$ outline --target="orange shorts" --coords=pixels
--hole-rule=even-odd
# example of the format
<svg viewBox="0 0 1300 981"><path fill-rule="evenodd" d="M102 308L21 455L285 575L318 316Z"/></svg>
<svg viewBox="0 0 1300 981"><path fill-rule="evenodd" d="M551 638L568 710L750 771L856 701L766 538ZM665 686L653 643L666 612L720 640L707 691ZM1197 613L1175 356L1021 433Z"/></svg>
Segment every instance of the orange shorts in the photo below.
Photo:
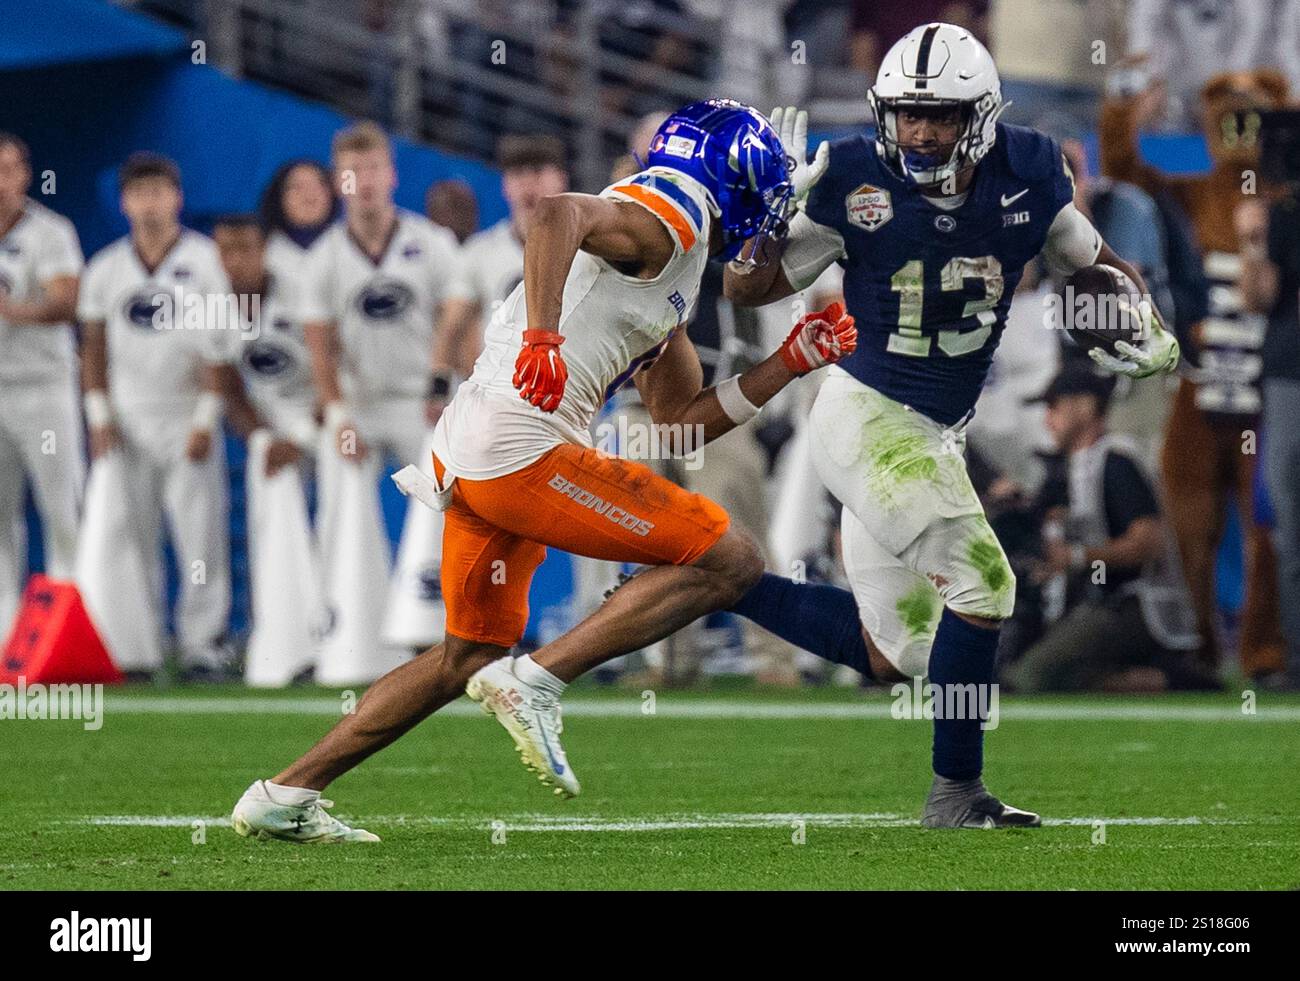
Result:
<svg viewBox="0 0 1300 981"><path fill-rule="evenodd" d="M522 638L528 617L528 596L533 574L543 560L547 546L598 559L653 565L688 565L707 552L726 531L731 520L723 508L707 498L686 491L640 464L574 444L561 444L522 470L487 480L456 479L445 517L441 578L449 635L510 648ZM434 470L441 483L445 468L435 455Z"/></svg>

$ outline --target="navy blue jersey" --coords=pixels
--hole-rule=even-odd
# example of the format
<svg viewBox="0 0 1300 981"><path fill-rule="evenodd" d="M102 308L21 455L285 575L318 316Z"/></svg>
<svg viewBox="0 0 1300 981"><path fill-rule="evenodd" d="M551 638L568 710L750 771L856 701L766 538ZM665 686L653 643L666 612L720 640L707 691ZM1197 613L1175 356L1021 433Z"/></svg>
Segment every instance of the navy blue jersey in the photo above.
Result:
<svg viewBox="0 0 1300 981"><path fill-rule="evenodd" d="M943 211L886 166L871 138L861 134L832 143L828 170L809 195L806 212L814 221L837 230L845 241L844 301L858 328L858 349L840 366L866 384L948 426L970 413L979 395L1025 263L1042 251L1051 222L1073 196L1073 182L1056 141L1031 129L999 123L995 145L977 166L967 199L955 210Z"/></svg>

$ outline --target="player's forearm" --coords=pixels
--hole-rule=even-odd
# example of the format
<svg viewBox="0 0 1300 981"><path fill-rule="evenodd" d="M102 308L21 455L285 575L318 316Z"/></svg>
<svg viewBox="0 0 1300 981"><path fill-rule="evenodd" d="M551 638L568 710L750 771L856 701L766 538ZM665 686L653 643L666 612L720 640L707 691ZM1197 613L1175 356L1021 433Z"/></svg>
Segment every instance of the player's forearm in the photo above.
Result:
<svg viewBox="0 0 1300 981"><path fill-rule="evenodd" d="M1133 522L1124 534L1101 545L1084 549L1082 557L1086 567L1100 562L1103 568L1123 570L1137 569L1156 558L1162 545L1161 524L1156 518L1143 518Z"/></svg>
<svg viewBox="0 0 1300 981"><path fill-rule="evenodd" d="M28 325L59 325L67 323L75 319L78 286L78 276L58 276L42 283L40 297L21 301L10 300L5 303L4 315L12 322Z"/></svg>
<svg viewBox="0 0 1300 981"><path fill-rule="evenodd" d="M215 378L217 389L222 398L225 410L225 417L239 436L246 439L259 428L265 428L266 424L248 398L243 384L236 369L227 365L218 367L215 371Z"/></svg>
<svg viewBox="0 0 1300 981"><path fill-rule="evenodd" d="M524 252L524 277L528 324L529 329L557 332L562 308L563 291L573 262L586 234L578 207L565 195L543 198L538 204L527 234Z"/></svg>
<svg viewBox="0 0 1300 981"><path fill-rule="evenodd" d="M73 298L46 296L36 300L9 302L3 311L6 318L12 322L25 325L62 325L72 320L75 313L75 293Z"/></svg>
<svg viewBox="0 0 1300 981"><path fill-rule="evenodd" d="M701 390L692 400L666 418L655 417L653 422L698 427L706 443L721 436L747 421L748 410L741 406L739 411L733 406L731 415L724 409L717 386ZM789 384L796 376L786 365L777 352L740 375L738 379L739 392L754 410L753 414Z"/></svg>
<svg viewBox="0 0 1300 981"><path fill-rule="evenodd" d="M312 377L319 402L323 407L343 400L338 374L338 350L336 329L332 324L316 322L304 324L304 338L309 351Z"/></svg>
<svg viewBox="0 0 1300 981"><path fill-rule="evenodd" d="M82 387L84 392L98 391L107 393L107 351L105 325L101 322L83 324L81 352L81 367Z"/></svg>
<svg viewBox="0 0 1300 981"><path fill-rule="evenodd" d="M762 244L763 265L748 265L739 260L726 265L724 275L724 296L734 304L746 307L762 306L790 295L795 292L781 272L781 247L773 244L770 240Z"/></svg>
<svg viewBox="0 0 1300 981"><path fill-rule="evenodd" d="M462 353L470 341L472 328L477 318L475 305L463 300L452 300L443 304L435 327L430 366L431 372L435 377L449 377L460 370L463 363Z"/></svg>
<svg viewBox="0 0 1300 981"><path fill-rule="evenodd" d="M1107 245L1103 243L1101 250L1096 259L1096 263L1113 266L1129 277L1138 290L1142 297L1150 299L1154 307L1154 299L1151 295L1147 284L1138 267L1118 255Z"/></svg>

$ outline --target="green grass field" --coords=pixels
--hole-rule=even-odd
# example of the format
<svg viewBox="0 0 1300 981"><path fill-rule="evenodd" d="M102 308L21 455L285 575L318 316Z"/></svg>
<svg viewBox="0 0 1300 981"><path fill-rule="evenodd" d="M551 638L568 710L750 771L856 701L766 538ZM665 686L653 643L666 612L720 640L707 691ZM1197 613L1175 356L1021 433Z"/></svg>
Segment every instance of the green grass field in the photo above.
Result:
<svg viewBox="0 0 1300 981"><path fill-rule="evenodd" d="M1050 825L1036 831L932 832L916 822L928 784L929 722L891 720L889 694L824 691L773 692L734 687L702 693L659 692L650 716L636 693L575 689L566 702L566 747L585 788L581 798L560 802L521 768L504 732L463 699L331 787L336 813L382 835L380 845L307 847L239 839L226 823L231 806L251 779L271 775L323 733L339 710L339 695L318 688L271 695L224 688L109 691L102 730L87 733L78 721L0 720L6 770L0 805L0 889L464 889L534 888L1277 889L1300 887L1300 698L1260 695L1257 715L1244 717L1237 697L1002 699L1001 726L988 736L986 780L1011 803L1039 810Z"/></svg>

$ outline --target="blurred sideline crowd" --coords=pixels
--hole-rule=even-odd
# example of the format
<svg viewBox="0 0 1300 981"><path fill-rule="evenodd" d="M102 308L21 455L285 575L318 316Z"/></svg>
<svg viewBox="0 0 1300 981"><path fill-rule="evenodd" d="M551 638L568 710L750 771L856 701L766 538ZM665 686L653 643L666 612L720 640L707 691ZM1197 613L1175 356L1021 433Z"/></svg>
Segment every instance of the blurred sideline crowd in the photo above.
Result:
<svg viewBox="0 0 1300 981"><path fill-rule="evenodd" d="M1144 60L1164 86L1166 99L1155 127L1177 133L1199 128L1199 91L1212 73L1276 65L1294 88L1300 84L1300 0L525 0L129 0L212 41L222 67L332 102L412 136L487 158L498 135L523 129L559 135L574 150L584 182L597 179L585 166L593 135L605 157L617 153L637 118L664 105L679 105L704 92L756 105L799 103L827 124L854 125L868 121L863 96L887 47L917 24L940 20L971 29L996 57L1004 79L1012 79L1010 121L1031 122L1046 114L1094 125L1100 65L1112 65L1122 56Z"/></svg>
<svg viewBox="0 0 1300 981"><path fill-rule="evenodd" d="M169 159L141 152L122 163L118 188L131 233L84 262L73 225L31 195L32 153L19 137L0 133L0 628L6 634L18 604L26 555L20 524L26 484L42 519L47 572L83 584L95 619L127 619L113 654L138 678L156 677L169 645L183 677L218 680L250 672L258 649L273 663L256 683L368 681L391 664L317 661L312 653L346 622L348 647L413 647L436 639L436 555L412 559L415 631L393 628L407 535L393 564L372 513L382 464L423 462L428 431L479 353L484 322L522 279L523 245L538 200L569 189L573 151L561 133L507 133L492 147L510 216L482 231L471 188L449 180L429 187L424 216L394 206L395 169L384 129L362 122L336 135L331 160L286 162L266 189L258 213L222 216L206 235L181 225L183 177ZM1023 277L965 448L973 477L1017 576L1017 607L1000 652L1001 681L1021 691L1214 689L1235 672L1263 685L1294 686L1300 673L1300 402L1300 215L1294 190L1263 181L1243 194L1242 174L1259 166L1258 110L1288 106L1300 43L1284 45L1300 3L1127 4L1129 52L1107 69L1104 99L1090 121L1047 105L1036 123L1060 140L1076 178L1076 203L1118 253L1138 266L1185 351L1180 375L1132 382L1099 376L1055 320L1062 284L1035 268ZM670 477L716 500L765 547L775 572L840 583L838 519L807 458L806 417L818 380L814 375L694 460L652 459ZM702 674L749 672L768 684L858 683L724 613L609 668L606 674L687 684ZM734 308L722 298L721 266L711 265L690 330L710 380L739 372L774 348L797 316L841 297L835 267L805 293L758 311ZM872 4L771 4L779 17L851 16L843 58L865 75L892 38L937 17L987 30L990 4L915 2L885 14ZM232 592L224 429L247 441L253 629L242 652L226 634ZM1171 176L1143 158L1137 133L1163 126L1203 131L1212 162L1209 173ZM630 570L578 558L566 621L543 625L540 642L588 613ZM633 173L670 104L636 104L637 123L609 179ZM1239 529L1244 602L1226 611L1215 586L1229 522ZM650 421L628 388L608 405L600 431L625 435ZM178 571L172 644L163 644L161 541L168 538ZM136 555L144 600L118 599L127 551ZM257 298L253 305L190 304L196 296ZM436 551L435 528L407 527ZM286 659L286 639L306 638L303 649ZM641 59L668 58L661 38ZM1100 136L1094 160L1085 149L1089 130ZM265 571L292 554L287 576ZM645 8L695 6L658 0Z"/></svg>

